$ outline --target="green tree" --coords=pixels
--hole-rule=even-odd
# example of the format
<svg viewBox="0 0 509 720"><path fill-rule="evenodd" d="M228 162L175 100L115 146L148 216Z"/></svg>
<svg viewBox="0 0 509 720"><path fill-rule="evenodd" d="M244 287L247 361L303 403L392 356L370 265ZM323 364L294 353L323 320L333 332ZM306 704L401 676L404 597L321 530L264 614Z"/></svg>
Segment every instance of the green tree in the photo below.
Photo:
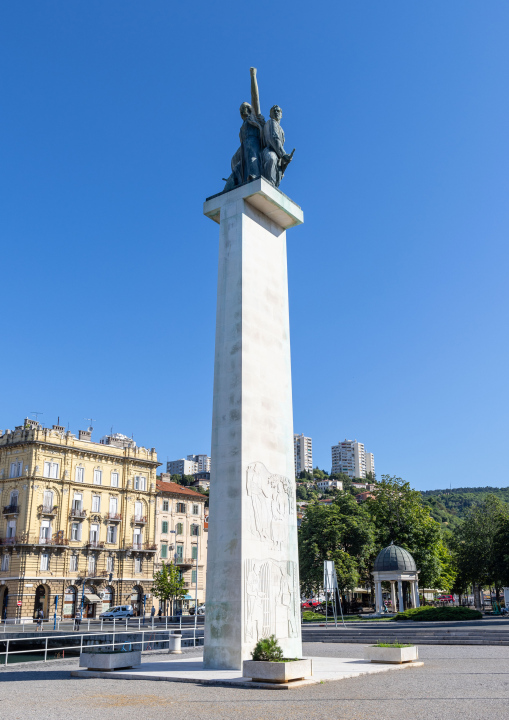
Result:
<svg viewBox="0 0 509 720"><path fill-rule="evenodd" d="M370 514L374 524L377 552L393 542L409 551L413 556L420 572L419 581L422 586L431 587L438 587L447 563L444 554L440 526L431 516L429 506L424 504L421 493L411 489L410 484L400 478L383 475L373 492L374 499L368 499L363 505Z"/></svg>
<svg viewBox="0 0 509 720"><path fill-rule="evenodd" d="M316 467L313 471L312 475L314 479L324 479L328 478L328 474L327 472Z"/></svg>
<svg viewBox="0 0 509 720"><path fill-rule="evenodd" d="M316 593L323 584L323 560L334 560L339 586L341 592L355 587L367 569L367 561L373 551L373 528L369 516L362 506L358 504L352 496L340 492L329 506L313 502L307 506L305 516L299 529L299 547L301 590L306 595Z"/></svg>
<svg viewBox="0 0 509 720"><path fill-rule="evenodd" d="M473 507L469 510L463 523L456 532L456 552L458 569L462 577L474 586L474 599L476 608L480 610L480 589L492 584L500 588L504 565L504 556L500 554L501 542L501 534L508 521L509 514L506 504L490 493L481 504Z"/></svg>
<svg viewBox="0 0 509 720"><path fill-rule="evenodd" d="M152 587L152 591L155 596L166 604L170 600L171 608L171 614L174 614L176 600L177 601L185 597L186 591L184 588L184 580L181 576L178 568L172 563L168 564L163 564L162 569L154 574L154 583Z"/></svg>

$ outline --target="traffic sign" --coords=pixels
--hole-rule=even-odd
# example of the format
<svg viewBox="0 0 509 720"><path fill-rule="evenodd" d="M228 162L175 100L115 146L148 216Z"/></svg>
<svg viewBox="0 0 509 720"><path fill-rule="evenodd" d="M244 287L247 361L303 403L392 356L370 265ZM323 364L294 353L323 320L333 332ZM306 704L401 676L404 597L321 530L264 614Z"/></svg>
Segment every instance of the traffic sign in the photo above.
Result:
<svg viewBox="0 0 509 720"><path fill-rule="evenodd" d="M17 602L17 606L19 607L22 606L22 601L18 600Z"/></svg>

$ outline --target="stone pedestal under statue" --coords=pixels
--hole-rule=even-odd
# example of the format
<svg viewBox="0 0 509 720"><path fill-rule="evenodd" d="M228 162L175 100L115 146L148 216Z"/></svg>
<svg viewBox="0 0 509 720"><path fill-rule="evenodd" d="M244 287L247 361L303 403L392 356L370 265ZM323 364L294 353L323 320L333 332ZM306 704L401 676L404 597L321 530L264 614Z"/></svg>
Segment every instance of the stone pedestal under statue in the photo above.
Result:
<svg viewBox="0 0 509 720"><path fill-rule="evenodd" d="M275 634L287 657L302 657L295 487L286 241L286 230L303 222L302 209L262 177L208 199L203 213L220 224L212 441L212 460L205 625L204 665L208 668L240 669L259 639Z"/></svg>

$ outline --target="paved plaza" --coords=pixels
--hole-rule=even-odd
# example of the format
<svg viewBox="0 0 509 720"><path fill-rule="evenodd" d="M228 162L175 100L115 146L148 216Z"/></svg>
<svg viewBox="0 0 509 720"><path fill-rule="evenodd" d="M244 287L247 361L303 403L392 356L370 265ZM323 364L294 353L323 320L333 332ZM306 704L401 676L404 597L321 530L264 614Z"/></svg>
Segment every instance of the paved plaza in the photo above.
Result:
<svg viewBox="0 0 509 720"><path fill-rule="evenodd" d="M65 720L91 720L109 718L125 718L127 714L152 720L211 720L367 720L400 720L403 716L416 720L490 720L506 717L509 699L509 647L479 646L421 646L418 651L425 666L398 672L387 672L305 687L288 692L179 683L72 678L69 671L77 669L77 660L67 663L57 662L0 670L0 700L3 717L13 720ZM303 655L362 658L363 646L358 644L305 643ZM144 662L153 662L157 656L144 656ZM202 651L190 651L186 656L199 655Z"/></svg>

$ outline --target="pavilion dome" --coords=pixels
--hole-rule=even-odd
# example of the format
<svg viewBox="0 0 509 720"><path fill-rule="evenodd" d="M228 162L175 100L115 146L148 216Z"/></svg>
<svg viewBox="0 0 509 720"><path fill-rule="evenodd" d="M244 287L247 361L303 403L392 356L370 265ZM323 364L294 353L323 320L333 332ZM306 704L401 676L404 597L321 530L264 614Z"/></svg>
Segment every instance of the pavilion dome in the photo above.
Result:
<svg viewBox="0 0 509 720"><path fill-rule="evenodd" d="M416 564L411 554L403 548L391 543L390 545L379 552L374 562L374 571L394 571L399 572L412 571L416 571Z"/></svg>

